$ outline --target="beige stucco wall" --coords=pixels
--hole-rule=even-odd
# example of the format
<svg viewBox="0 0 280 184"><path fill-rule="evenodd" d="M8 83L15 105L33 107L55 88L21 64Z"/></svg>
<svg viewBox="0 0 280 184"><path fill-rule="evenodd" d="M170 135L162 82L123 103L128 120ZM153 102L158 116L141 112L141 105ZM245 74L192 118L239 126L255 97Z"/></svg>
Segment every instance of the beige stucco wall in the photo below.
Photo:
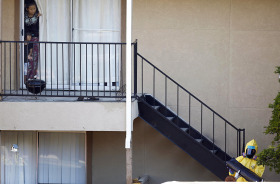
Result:
<svg viewBox="0 0 280 184"><path fill-rule="evenodd" d="M20 31L19 14L20 0L2 0L2 12L1 16L2 20L1 25L1 40L9 41L18 40L19 40ZM17 63L19 67L19 63L18 61L16 62L16 51L18 51L19 47L16 50L15 44L2 44L1 47L2 51L2 55L1 56L3 62L5 56L7 62L4 65L4 62L0 63L2 64L1 69L2 67L2 82L4 85L4 74L6 78L6 88L10 87L11 85L11 89L15 89L16 63ZM4 53L4 49L6 45L6 56ZM11 72L12 79L10 82L10 70ZM11 48L11 52L10 54L10 50ZM2 88L4 88L3 85ZM6 72L3 71L5 70Z"/></svg>
<svg viewBox="0 0 280 184"><path fill-rule="evenodd" d="M1 130L34 130L57 131L126 131L125 114L126 114L124 102L35 102L37 101L29 102L7 102L3 101L0 105L1 119L0 126L1 124ZM132 119L136 118L138 115L137 101L132 101Z"/></svg>
<svg viewBox="0 0 280 184"><path fill-rule="evenodd" d="M264 128L267 124L271 115L271 111L268 106L273 100L280 88L277 75L273 73L280 60L280 1L275 0L173 0L135 0L133 6L133 38L139 40L139 52L157 66L215 110L229 120L239 128L246 128L246 140L256 139L261 150L270 144L271 138L263 134ZM264 177L270 180L280 180L280 176L268 171L267 167ZM180 108L181 115L187 117L187 108L181 104ZM168 104L176 110L176 101L169 100ZM158 98L162 95L164 91L156 91ZM199 106L195 110L199 112ZM152 92L151 88L146 90ZM180 103L185 100L181 98Z"/></svg>
<svg viewBox="0 0 280 184"><path fill-rule="evenodd" d="M133 152L132 156L133 160L133 178L138 178L139 176L148 175L150 176L150 184L157 184L168 181L220 181L217 177L192 158L154 129L142 120L138 118L134 121L133 144ZM92 183L105 184L112 183L116 183L120 184L125 183L126 166L125 162L126 154L124 146L125 142L125 132L92 132L92 142L88 139L88 145L92 145L92 176Z"/></svg>
<svg viewBox="0 0 280 184"><path fill-rule="evenodd" d="M125 132L93 132L92 141L92 172L90 176L92 176L92 183L104 184L113 183L126 183L126 163L125 140Z"/></svg>
<svg viewBox="0 0 280 184"><path fill-rule="evenodd" d="M195 160L165 137L145 122L139 118L134 121L133 144L133 176L137 177L145 175L150 175L150 184L157 184L168 181L220 181L220 179L218 178L207 169Z"/></svg>
<svg viewBox="0 0 280 184"><path fill-rule="evenodd" d="M19 21L19 0L2 0L2 26L2 35L1 35L3 40L14 40L19 38L19 26L20 28Z"/></svg>

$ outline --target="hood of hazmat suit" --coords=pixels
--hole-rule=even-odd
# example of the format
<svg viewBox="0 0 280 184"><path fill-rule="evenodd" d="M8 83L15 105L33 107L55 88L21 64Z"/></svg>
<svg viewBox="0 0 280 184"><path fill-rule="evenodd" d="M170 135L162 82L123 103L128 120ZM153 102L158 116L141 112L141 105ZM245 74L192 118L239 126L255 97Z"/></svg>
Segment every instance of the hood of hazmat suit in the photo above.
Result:
<svg viewBox="0 0 280 184"><path fill-rule="evenodd" d="M258 146L256 141L253 139L246 144L245 153L243 153L243 155L236 158L236 160L242 164L244 166L249 169L260 177L262 177L263 173L264 173L265 167L261 165L257 165L257 161L256 160L257 158L255 154L256 154L258 150ZM239 182L246 182L246 180L242 177L238 177L236 181ZM255 150L255 152L253 152L253 157L249 158L247 154L249 154L246 152L250 152L250 155L252 150ZM229 173L229 175L235 176L235 173Z"/></svg>

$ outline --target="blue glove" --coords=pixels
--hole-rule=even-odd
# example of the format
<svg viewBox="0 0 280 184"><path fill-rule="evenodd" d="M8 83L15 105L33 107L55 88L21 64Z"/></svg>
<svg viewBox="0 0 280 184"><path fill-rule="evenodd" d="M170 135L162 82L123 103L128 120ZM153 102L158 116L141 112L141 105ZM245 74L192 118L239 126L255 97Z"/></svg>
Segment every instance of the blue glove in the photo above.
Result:
<svg viewBox="0 0 280 184"><path fill-rule="evenodd" d="M229 170L230 174L234 174L235 171L229 168Z"/></svg>

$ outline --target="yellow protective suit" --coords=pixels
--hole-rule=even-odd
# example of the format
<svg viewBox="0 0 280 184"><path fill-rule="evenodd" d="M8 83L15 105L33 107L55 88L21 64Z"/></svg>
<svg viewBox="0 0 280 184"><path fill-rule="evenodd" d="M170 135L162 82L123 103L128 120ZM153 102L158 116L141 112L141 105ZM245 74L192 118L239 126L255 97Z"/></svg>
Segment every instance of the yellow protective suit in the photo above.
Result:
<svg viewBox="0 0 280 184"><path fill-rule="evenodd" d="M246 167L252 171L260 177L262 177L263 173L264 173L265 167L261 165L257 165L256 156L255 156L252 158L247 158L245 153L244 152L243 156L240 156L236 158L236 160ZM256 154L258 150L258 146L255 140L254 139L252 140L246 144L246 146L245 151L246 151L248 146L255 146ZM239 177L236 181L237 182L247 182L243 177ZM234 174L229 173L229 175L234 176L235 176L235 172Z"/></svg>

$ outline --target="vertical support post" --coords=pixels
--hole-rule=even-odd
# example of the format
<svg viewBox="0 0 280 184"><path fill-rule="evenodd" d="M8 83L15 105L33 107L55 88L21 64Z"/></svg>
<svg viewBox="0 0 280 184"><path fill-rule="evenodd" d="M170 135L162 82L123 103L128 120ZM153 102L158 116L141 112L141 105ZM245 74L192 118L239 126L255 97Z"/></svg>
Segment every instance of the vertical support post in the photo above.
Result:
<svg viewBox="0 0 280 184"><path fill-rule="evenodd" d="M87 131L85 135L86 137L86 154L85 152L86 158L85 156L86 160L86 174L87 172L86 177L87 175L86 179L87 183L92 183L92 151L93 147L92 149L93 132L89 131L88 132Z"/></svg>
<svg viewBox="0 0 280 184"><path fill-rule="evenodd" d="M214 151L215 140L214 139L215 137L214 135L215 131L214 133L215 125L215 113L213 111L213 151ZM215 152L213 152L213 153L214 153Z"/></svg>
<svg viewBox="0 0 280 184"><path fill-rule="evenodd" d="M201 133L200 131L201 135L201 140L202 138L203 124L203 104L201 102Z"/></svg>
<svg viewBox="0 0 280 184"><path fill-rule="evenodd" d="M144 92L143 87L144 83L144 79L143 76L144 78L143 73L143 57L141 61L141 65L142 69L141 67L141 72L142 76L141 74L142 84L141 88L142 90L142 97L143 95L143 90Z"/></svg>
<svg viewBox="0 0 280 184"><path fill-rule="evenodd" d="M243 129L243 145L242 152L245 152L245 129Z"/></svg>
<svg viewBox="0 0 280 184"><path fill-rule="evenodd" d="M227 141L226 137L227 135L227 127L226 126L227 124L225 120L225 162L226 160L227 156L226 158L227 150L227 145L226 147L227 143L226 145Z"/></svg>
<svg viewBox="0 0 280 184"><path fill-rule="evenodd" d="M241 155L241 135L242 129L240 129L239 132L239 155Z"/></svg>
<svg viewBox="0 0 280 184"><path fill-rule="evenodd" d="M131 96L132 92L131 87L131 58L131 33L132 9L132 0L127 0L127 17L126 23L127 21L126 30L127 28L126 33L126 145L125 143L126 148L130 148L131 146L131 133L132 129L131 112Z"/></svg>
<svg viewBox="0 0 280 184"><path fill-rule="evenodd" d="M191 132L191 127L190 129L191 125L191 96L189 93L189 135Z"/></svg>
<svg viewBox="0 0 280 184"><path fill-rule="evenodd" d="M131 97L132 93L131 84L131 56L132 56L131 51L131 42L132 22L132 0L126 0L126 138L125 142L126 154L126 184L132 184L132 149L131 147L132 143L131 139L132 135L132 130L131 103Z"/></svg>
<svg viewBox="0 0 280 184"><path fill-rule="evenodd" d="M126 184L132 184L132 148L127 148L126 151Z"/></svg>
<svg viewBox="0 0 280 184"><path fill-rule="evenodd" d="M239 154L238 147L239 149L238 140L239 135L238 137L239 131L239 129L237 129L237 136L236 134L237 138L236 142L237 141L236 143L237 147L236 148L236 155L238 158Z"/></svg>
<svg viewBox="0 0 280 184"><path fill-rule="evenodd" d="M138 50L137 45L137 38L134 44L134 97L138 96L137 95L137 54Z"/></svg>

